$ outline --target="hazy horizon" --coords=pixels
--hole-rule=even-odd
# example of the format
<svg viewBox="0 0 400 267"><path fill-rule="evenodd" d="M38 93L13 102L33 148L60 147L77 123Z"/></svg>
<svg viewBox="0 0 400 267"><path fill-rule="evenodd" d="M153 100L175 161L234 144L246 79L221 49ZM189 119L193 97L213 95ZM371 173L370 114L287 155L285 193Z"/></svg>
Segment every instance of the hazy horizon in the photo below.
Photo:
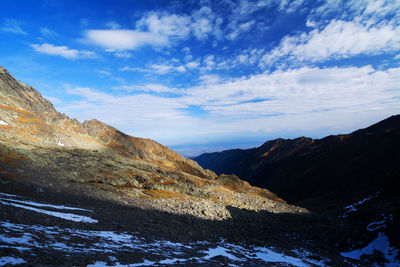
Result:
<svg viewBox="0 0 400 267"><path fill-rule="evenodd" d="M201 141L197 143L187 144L179 144L170 146L170 148L186 157L192 158L200 155L204 153L220 152L225 150L236 149L249 149L258 147L262 145L266 142L280 138L287 139L295 139L301 137L307 137L315 139L321 139L330 135L350 134L355 131L366 128L391 116L388 116L372 122L349 129L343 130L334 131L330 130L324 133L323 131L316 135L309 134L307 131L283 132L279 135L275 135L275 132L273 135L257 136L247 136L245 140L239 139L217 140L213 142L203 143ZM394 115L400 115L398 114L391 114Z"/></svg>

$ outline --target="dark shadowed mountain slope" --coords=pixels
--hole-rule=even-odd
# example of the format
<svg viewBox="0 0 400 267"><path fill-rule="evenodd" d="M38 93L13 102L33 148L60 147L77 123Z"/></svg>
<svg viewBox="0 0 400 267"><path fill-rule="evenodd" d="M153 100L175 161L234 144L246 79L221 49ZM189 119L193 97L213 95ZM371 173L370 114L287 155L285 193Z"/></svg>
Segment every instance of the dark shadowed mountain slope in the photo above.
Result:
<svg viewBox="0 0 400 267"><path fill-rule="evenodd" d="M257 148L247 149L235 149L212 153L206 153L194 158L201 166L206 166L210 169L219 174L226 173L233 173L244 179L254 182L252 178L252 174L257 171L260 167L268 164L270 165L293 154L307 146L313 142L313 140L309 138L302 138L304 137L292 140L278 139L266 142L261 146Z"/></svg>
<svg viewBox="0 0 400 267"><path fill-rule="evenodd" d="M291 140L278 139L267 142L260 147L246 150L231 150L215 153L204 154L194 159L202 166L220 173L234 173L254 185L267 188L290 202L300 203L308 208L321 209L339 207L367 194L376 192L380 190L385 194L398 194L400 187L400 115L396 115L371 126L346 135L329 136L322 139L314 140L303 137Z"/></svg>

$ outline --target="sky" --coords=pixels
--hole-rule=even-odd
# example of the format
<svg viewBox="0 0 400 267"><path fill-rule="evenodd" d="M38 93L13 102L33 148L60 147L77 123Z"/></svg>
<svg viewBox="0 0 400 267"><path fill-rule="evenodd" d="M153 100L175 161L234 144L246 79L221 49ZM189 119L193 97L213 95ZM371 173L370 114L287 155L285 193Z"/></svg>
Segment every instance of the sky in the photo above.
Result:
<svg viewBox="0 0 400 267"><path fill-rule="evenodd" d="M0 63L17 79L36 88L42 95L51 101L57 110L81 121L95 118L115 127L130 135L153 139L187 156L233 148L253 147L275 138L294 138L300 136L319 138L332 134L347 133L374 123L400 112L400 1L337 0L319 1L296 0L216 1L133 1L94 1L58 0L36 1L2 0L0 11Z"/></svg>

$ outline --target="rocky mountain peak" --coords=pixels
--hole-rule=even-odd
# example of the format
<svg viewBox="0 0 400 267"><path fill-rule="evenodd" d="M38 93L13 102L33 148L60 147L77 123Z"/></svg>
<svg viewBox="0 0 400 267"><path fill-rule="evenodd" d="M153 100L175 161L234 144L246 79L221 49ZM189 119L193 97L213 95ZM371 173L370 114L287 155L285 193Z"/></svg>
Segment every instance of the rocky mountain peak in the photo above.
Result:
<svg viewBox="0 0 400 267"><path fill-rule="evenodd" d="M25 84L14 79L5 68L1 67L0 70L0 86L2 89L0 92L0 104L6 105L23 110L26 110L34 113L39 116L41 116L45 113L53 116L57 116L58 114L51 103L47 99L43 98L41 94L32 87Z"/></svg>

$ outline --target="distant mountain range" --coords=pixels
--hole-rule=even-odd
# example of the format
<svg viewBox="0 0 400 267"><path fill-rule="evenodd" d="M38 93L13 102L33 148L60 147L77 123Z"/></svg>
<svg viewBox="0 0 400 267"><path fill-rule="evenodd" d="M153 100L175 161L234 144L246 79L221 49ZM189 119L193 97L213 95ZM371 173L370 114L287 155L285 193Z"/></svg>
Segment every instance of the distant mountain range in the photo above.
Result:
<svg viewBox="0 0 400 267"><path fill-rule="evenodd" d="M400 115L396 115L368 127L349 134L330 136L320 139L301 137L294 139L278 139L266 142L260 147L249 149L235 149L212 153L206 153L194 158L203 168L210 169L217 173L236 174L241 178L256 186L267 188L289 202L298 204L308 208L318 210L341 207L362 196L381 190L386 194L398 194L400 189Z"/></svg>

